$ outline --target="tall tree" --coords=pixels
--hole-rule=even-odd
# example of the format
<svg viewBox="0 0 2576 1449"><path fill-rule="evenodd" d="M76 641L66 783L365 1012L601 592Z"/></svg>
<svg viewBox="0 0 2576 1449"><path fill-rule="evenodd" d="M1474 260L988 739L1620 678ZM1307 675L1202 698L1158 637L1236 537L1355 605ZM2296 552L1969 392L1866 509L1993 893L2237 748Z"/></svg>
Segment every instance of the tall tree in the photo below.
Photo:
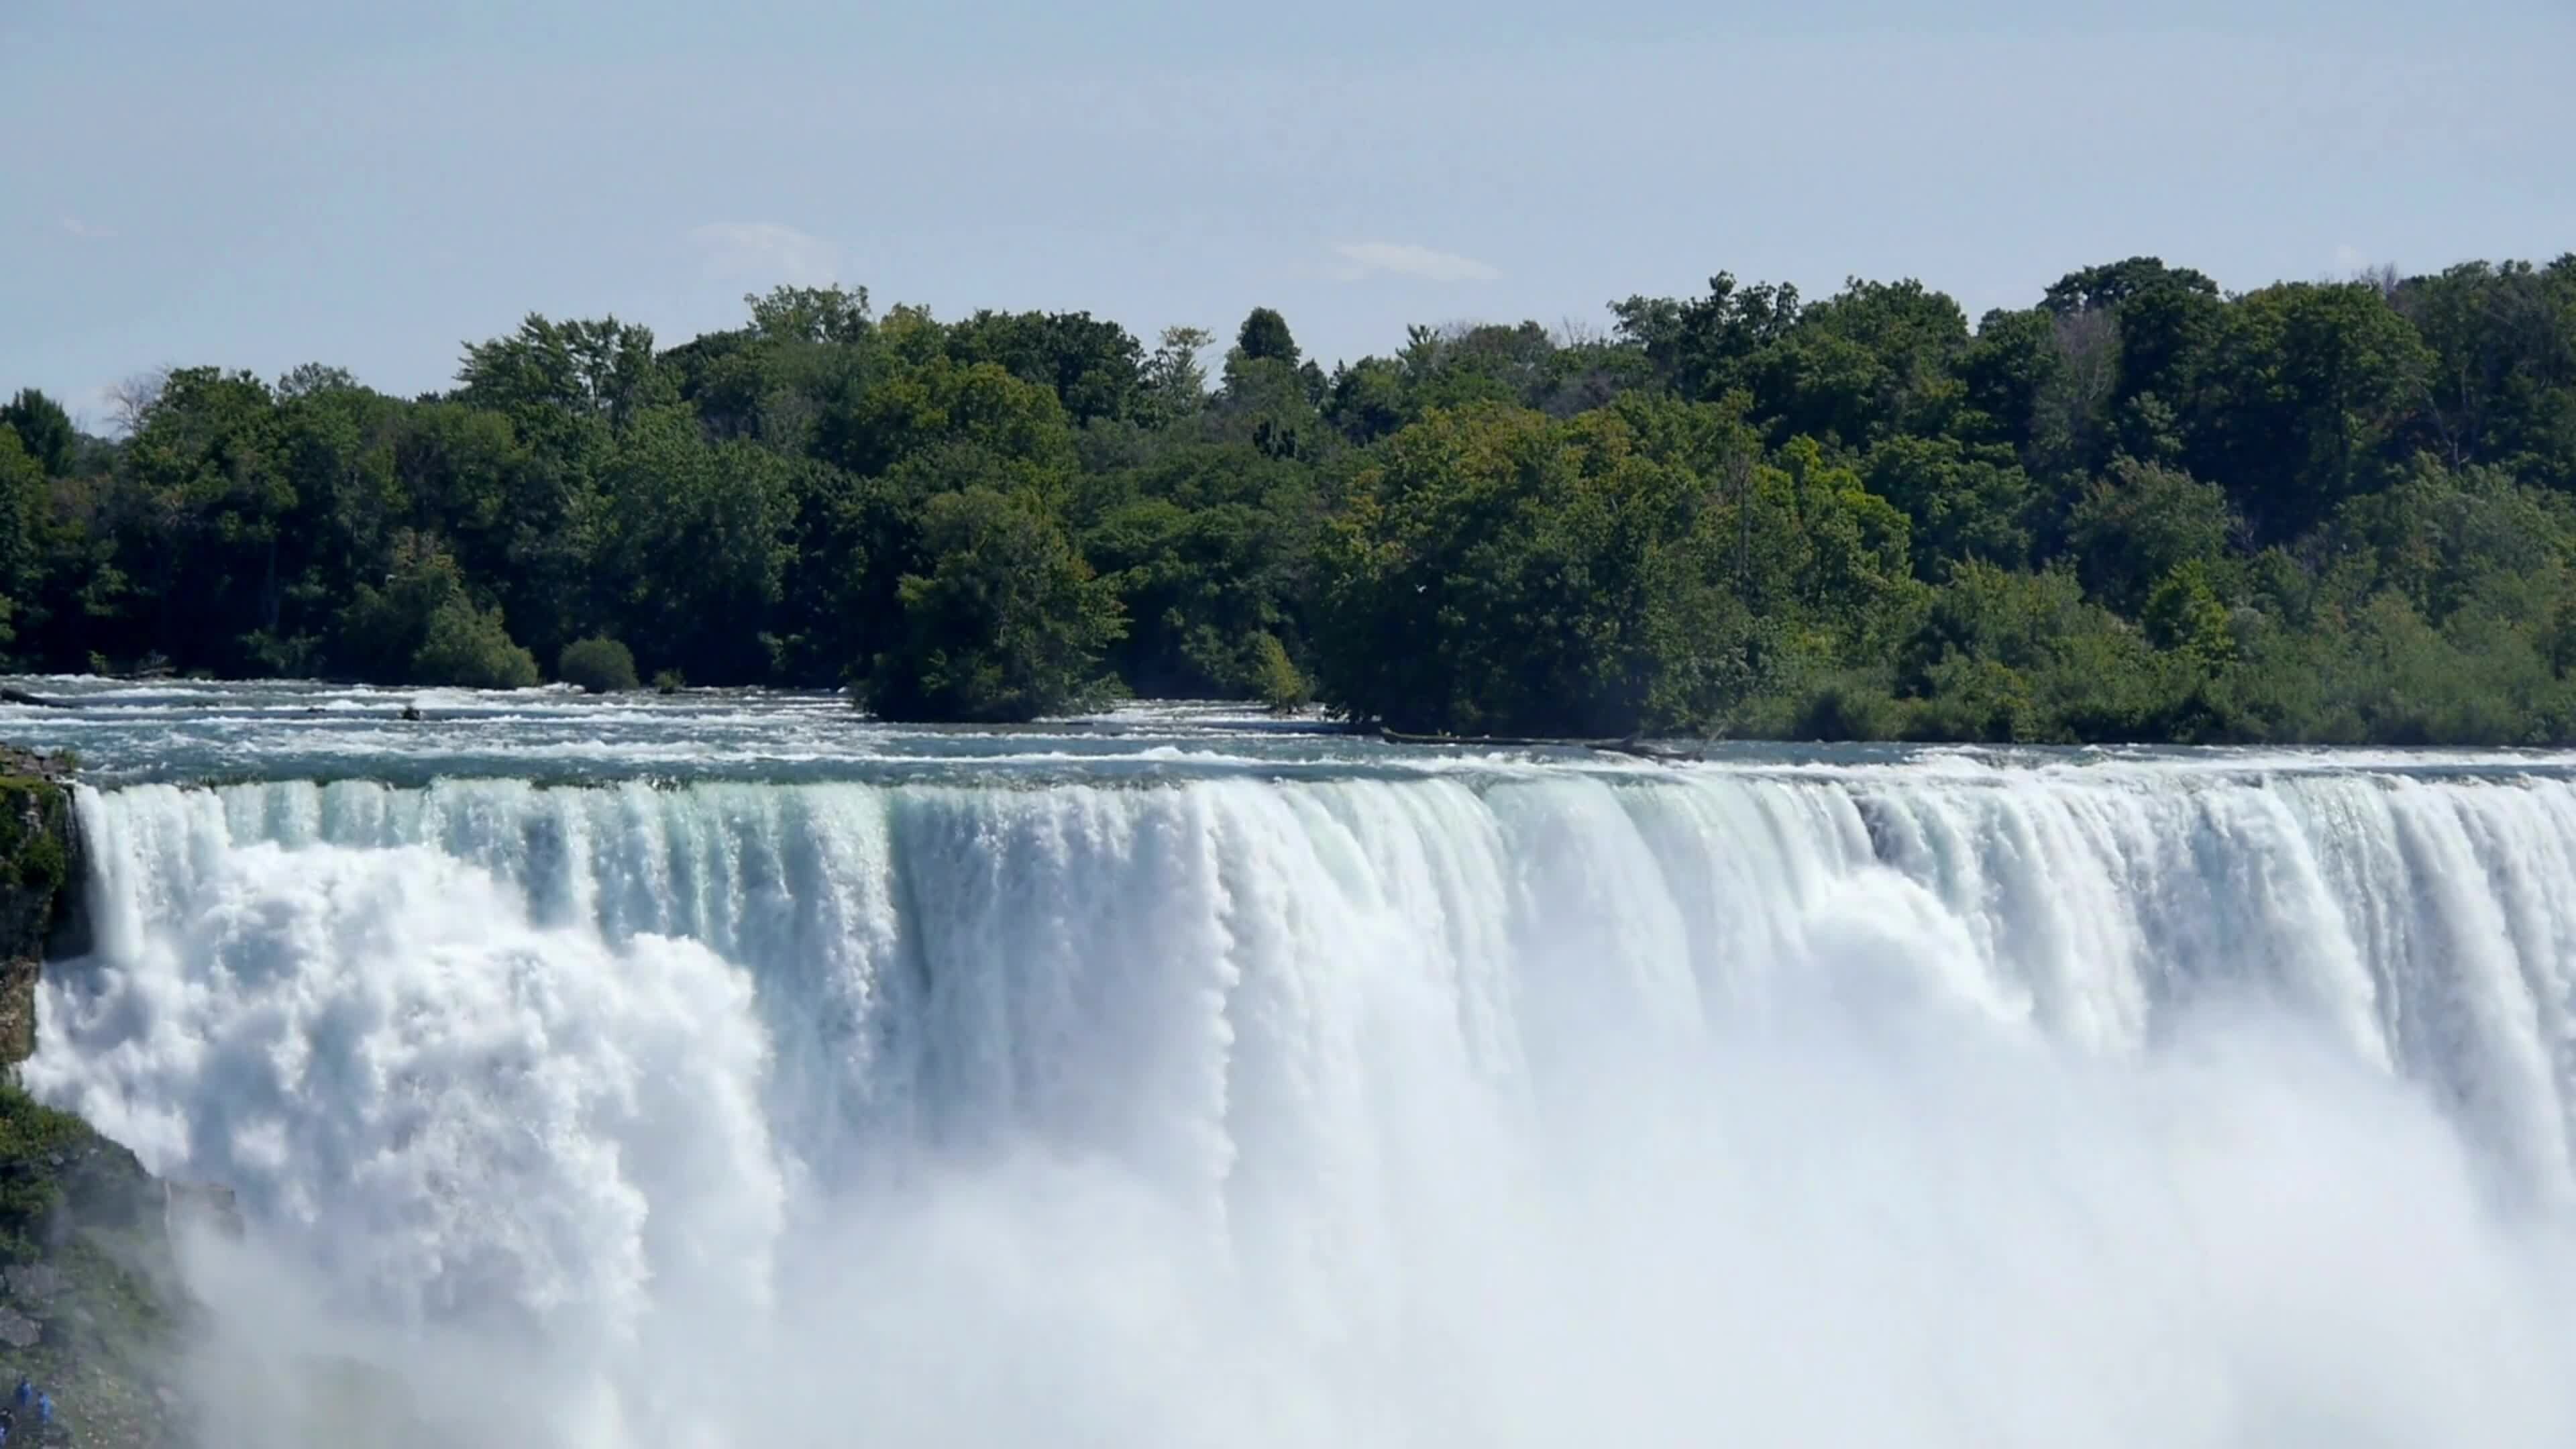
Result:
<svg viewBox="0 0 2576 1449"><path fill-rule="evenodd" d="M1249 313L1238 330L1237 349L1246 360L1281 362L1293 368L1301 361L1301 353L1282 314L1272 308L1258 307Z"/></svg>
<svg viewBox="0 0 2576 1449"><path fill-rule="evenodd" d="M44 393L32 388L20 390L6 405L0 405L0 424L15 433L25 454L49 477L62 477L72 474L80 438L65 408Z"/></svg>

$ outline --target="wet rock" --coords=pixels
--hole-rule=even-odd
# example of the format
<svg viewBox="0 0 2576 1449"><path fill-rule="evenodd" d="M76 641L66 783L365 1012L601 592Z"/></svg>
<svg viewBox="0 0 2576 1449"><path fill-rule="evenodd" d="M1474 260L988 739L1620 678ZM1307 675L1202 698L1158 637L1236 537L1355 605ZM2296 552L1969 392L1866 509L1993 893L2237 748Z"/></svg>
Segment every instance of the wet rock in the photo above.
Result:
<svg viewBox="0 0 2576 1449"><path fill-rule="evenodd" d="M13 1349L22 1350L32 1347L42 1339L42 1328L37 1322L12 1309L0 1307L0 1344L5 1344Z"/></svg>
<svg viewBox="0 0 2576 1449"><path fill-rule="evenodd" d="M4 1271L8 1296L24 1303L41 1303L51 1300L61 1291L61 1276L52 1266L42 1263L14 1265Z"/></svg>

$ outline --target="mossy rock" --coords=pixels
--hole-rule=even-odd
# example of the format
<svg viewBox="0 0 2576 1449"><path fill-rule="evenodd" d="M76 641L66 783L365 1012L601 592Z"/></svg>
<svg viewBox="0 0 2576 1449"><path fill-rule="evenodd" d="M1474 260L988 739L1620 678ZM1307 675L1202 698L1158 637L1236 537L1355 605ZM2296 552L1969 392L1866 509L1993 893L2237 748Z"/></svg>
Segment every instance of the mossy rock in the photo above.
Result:
<svg viewBox="0 0 2576 1449"><path fill-rule="evenodd" d="M0 1086L0 1270L0 1347L0 1389L23 1378L53 1394L58 1425L75 1443L120 1448L168 1443L179 1403L165 1381L187 1316L167 1232L166 1191L126 1149L101 1136L77 1116L46 1107L11 1083Z"/></svg>
<svg viewBox="0 0 2576 1449"><path fill-rule="evenodd" d="M86 913L80 908L78 884L84 868L70 786L57 773L0 774L0 1065L24 1060L34 1048L34 993L43 962L47 957L83 954L89 949ZM21 752L0 750L8 765L51 765Z"/></svg>

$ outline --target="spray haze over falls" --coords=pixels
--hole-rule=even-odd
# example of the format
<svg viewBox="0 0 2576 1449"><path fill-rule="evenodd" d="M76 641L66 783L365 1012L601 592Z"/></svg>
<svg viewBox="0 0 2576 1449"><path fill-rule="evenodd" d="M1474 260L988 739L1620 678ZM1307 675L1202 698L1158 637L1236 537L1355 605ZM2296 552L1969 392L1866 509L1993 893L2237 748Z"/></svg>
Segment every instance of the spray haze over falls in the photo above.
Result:
<svg viewBox="0 0 2576 1449"><path fill-rule="evenodd" d="M2563 1443L2576 1426L2574 1091L2576 756L1737 750L1683 769L1529 752L1418 752L1171 710L1031 733L876 729L822 700L744 696L593 706L553 693L429 696L422 726L389 719L405 696L300 688L115 689L58 683L93 709L9 720L13 734L83 751L97 954L50 969L29 1083L172 1172L233 1185L253 1231L195 1265L218 1319L210 1375L328 1348L391 1369L424 1425L551 1444L2494 1444Z"/></svg>

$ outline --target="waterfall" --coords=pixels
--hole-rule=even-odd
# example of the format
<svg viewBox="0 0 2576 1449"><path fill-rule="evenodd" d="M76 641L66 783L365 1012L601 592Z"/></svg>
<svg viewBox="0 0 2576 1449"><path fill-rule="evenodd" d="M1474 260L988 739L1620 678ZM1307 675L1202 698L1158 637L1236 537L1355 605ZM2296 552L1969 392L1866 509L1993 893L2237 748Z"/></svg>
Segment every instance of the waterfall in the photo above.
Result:
<svg viewBox="0 0 2576 1449"><path fill-rule="evenodd" d="M133 1146L155 1170L232 1184L249 1215L263 1328L381 1349L448 1423L565 1444L2336 1444L2563 1443L2576 1426L2569 1259L2576 784L2545 774L2213 771L2143 762L2063 771L1952 765L1080 783L266 783L85 792L99 950L48 975L29 1086Z"/></svg>

